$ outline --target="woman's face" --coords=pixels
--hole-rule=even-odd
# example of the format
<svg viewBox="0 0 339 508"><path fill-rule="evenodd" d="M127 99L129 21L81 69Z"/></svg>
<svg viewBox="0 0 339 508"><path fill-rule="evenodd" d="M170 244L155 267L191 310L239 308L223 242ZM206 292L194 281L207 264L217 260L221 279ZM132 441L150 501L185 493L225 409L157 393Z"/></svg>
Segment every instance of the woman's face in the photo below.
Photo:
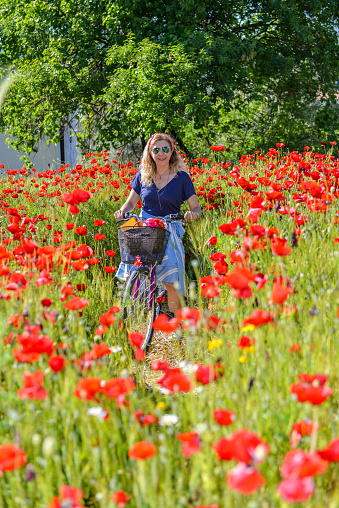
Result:
<svg viewBox="0 0 339 508"><path fill-rule="evenodd" d="M169 166L169 162L172 152L171 144L169 140L160 140L153 143L150 148L150 152L151 156L155 162L157 167L162 168Z"/></svg>

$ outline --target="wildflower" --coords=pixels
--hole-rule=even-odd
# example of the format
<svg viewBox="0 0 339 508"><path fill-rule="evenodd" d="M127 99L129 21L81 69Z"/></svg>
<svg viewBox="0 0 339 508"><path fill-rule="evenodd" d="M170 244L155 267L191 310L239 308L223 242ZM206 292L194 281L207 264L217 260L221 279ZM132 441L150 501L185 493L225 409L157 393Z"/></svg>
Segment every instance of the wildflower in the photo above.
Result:
<svg viewBox="0 0 339 508"><path fill-rule="evenodd" d="M44 379L44 372L41 370L39 370L32 374L31 375L28 371L24 371L23 376L23 380L24 386L17 391L17 395L22 399L26 399L43 400L48 397L48 392L42 387Z"/></svg>
<svg viewBox="0 0 339 508"><path fill-rule="evenodd" d="M153 457L156 453L156 448L153 443L152 443L148 441L141 441L136 443L129 449L128 453L128 457L129 457L134 460L141 460Z"/></svg>
<svg viewBox="0 0 339 508"><path fill-rule="evenodd" d="M129 494L128 494L123 490L118 490L113 494L111 498L114 503L119 507L117 508L124 508L128 500L129 501L130 500L132 496Z"/></svg>
<svg viewBox="0 0 339 508"><path fill-rule="evenodd" d="M199 452L201 448L200 443L201 445L201 441L199 436L196 432L192 431L188 431L190 432L182 433L177 435L177 439L181 441L182 443L182 455L187 458Z"/></svg>
<svg viewBox="0 0 339 508"><path fill-rule="evenodd" d="M248 495L252 494L257 491L260 487L264 485L265 481L264 477L254 468L245 464L241 462L227 473L227 484L231 490L235 490L239 492L244 495Z"/></svg>
<svg viewBox="0 0 339 508"><path fill-rule="evenodd" d="M88 306L89 305L89 301L84 298L78 297L77 297L70 299L65 305L64 303L64 307L68 310L74 311L75 310L81 310Z"/></svg>
<svg viewBox="0 0 339 508"><path fill-rule="evenodd" d="M236 417L235 413L231 411L222 409L216 409L213 414L215 421L220 425L227 426L231 424L235 421Z"/></svg>
<svg viewBox="0 0 339 508"><path fill-rule="evenodd" d="M321 450L318 450L317 453L321 458L329 462L338 462L339 460L339 438L336 438L329 443L327 447Z"/></svg>
<svg viewBox="0 0 339 508"><path fill-rule="evenodd" d="M11 471L15 469L20 468L27 462L27 457L25 452L20 448L14 444L6 444L0 446L0 475L5 471Z"/></svg>
<svg viewBox="0 0 339 508"><path fill-rule="evenodd" d="M66 364L66 360L63 356L57 355L53 355L55 356L51 356L48 361L49 365L53 371L54 372L56 373L63 370Z"/></svg>
<svg viewBox="0 0 339 508"><path fill-rule="evenodd" d="M164 414L159 418L159 422L158 423L162 426L170 426L175 425L179 422L179 418L177 415L171 414ZM157 408L162 409L164 409L166 407L165 403L160 402L157 404Z"/></svg>
<svg viewBox="0 0 339 508"><path fill-rule="evenodd" d="M209 341L208 342L208 350L211 351L219 347L223 344L223 340L219 338L220 339L215 338L217 339L213 339Z"/></svg>

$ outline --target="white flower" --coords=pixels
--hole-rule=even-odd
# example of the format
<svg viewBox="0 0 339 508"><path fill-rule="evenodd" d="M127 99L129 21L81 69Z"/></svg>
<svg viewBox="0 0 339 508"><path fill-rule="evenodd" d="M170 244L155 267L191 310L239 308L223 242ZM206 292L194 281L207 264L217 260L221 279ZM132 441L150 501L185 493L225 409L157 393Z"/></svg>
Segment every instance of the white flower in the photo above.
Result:
<svg viewBox="0 0 339 508"><path fill-rule="evenodd" d="M179 422L179 418L177 415L171 414L165 414L160 417L159 422L160 425L168 426L175 425Z"/></svg>
<svg viewBox="0 0 339 508"><path fill-rule="evenodd" d="M92 407L87 410L87 415L96 417L102 422L104 421L108 414L108 412L104 409L102 407L98 406L99 407Z"/></svg>
<svg viewBox="0 0 339 508"><path fill-rule="evenodd" d="M119 345L115 345L117 346L113 346L109 348L112 353L117 353L121 351L122 351L122 347Z"/></svg>

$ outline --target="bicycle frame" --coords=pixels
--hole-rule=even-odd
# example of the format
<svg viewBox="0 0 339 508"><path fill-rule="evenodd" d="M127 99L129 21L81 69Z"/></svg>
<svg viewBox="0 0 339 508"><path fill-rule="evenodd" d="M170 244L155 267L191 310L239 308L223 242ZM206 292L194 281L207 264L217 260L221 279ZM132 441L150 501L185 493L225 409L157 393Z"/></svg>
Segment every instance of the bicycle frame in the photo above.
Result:
<svg viewBox="0 0 339 508"><path fill-rule="evenodd" d="M151 308L154 293L155 287L155 265L152 266L147 268L150 270L151 275L151 279L150 290L148 300L148 310L152 309ZM133 297L135 300L138 296L140 287L140 279L137 279L133 293Z"/></svg>

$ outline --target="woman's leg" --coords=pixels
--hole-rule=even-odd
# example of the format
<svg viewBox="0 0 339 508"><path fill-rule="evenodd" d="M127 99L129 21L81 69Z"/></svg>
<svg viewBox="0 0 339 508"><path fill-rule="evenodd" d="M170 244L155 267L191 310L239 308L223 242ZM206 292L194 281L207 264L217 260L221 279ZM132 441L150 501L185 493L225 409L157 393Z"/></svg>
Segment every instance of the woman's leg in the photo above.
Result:
<svg viewBox="0 0 339 508"><path fill-rule="evenodd" d="M177 311L181 308L181 304L179 295L174 287L174 283L167 283L165 284L166 288L168 297L168 306L171 312L172 312L175 316Z"/></svg>

